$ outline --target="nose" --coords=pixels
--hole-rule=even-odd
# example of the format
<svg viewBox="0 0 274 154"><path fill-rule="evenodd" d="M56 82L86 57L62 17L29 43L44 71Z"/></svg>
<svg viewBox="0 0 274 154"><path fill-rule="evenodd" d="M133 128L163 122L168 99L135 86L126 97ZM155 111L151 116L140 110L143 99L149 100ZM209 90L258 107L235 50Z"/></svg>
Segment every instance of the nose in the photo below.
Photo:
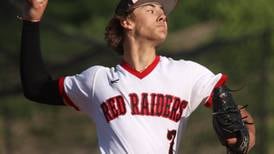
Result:
<svg viewBox="0 0 274 154"><path fill-rule="evenodd" d="M167 20L167 16L163 13L161 13L157 19L158 22L166 22Z"/></svg>

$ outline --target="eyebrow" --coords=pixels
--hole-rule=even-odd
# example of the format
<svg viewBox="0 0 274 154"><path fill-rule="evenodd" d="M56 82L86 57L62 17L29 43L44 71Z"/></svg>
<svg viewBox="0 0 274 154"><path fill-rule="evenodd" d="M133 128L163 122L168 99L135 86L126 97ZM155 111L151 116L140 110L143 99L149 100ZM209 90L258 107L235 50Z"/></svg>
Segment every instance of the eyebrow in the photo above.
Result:
<svg viewBox="0 0 274 154"><path fill-rule="evenodd" d="M164 10L163 6L158 3L146 3L140 6L141 7L150 6L154 8L158 6L160 6L160 8Z"/></svg>

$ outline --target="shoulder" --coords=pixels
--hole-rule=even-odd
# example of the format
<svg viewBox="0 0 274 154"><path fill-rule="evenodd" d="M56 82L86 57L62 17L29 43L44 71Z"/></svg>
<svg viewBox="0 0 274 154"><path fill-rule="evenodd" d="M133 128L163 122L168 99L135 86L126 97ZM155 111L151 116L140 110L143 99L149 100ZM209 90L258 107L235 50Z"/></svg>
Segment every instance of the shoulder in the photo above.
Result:
<svg viewBox="0 0 274 154"><path fill-rule="evenodd" d="M160 55L160 60L162 63L173 64L175 64L188 65L199 64L195 62L190 60L180 59L175 59L171 57L161 56Z"/></svg>
<svg viewBox="0 0 274 154"><path fill-rule="evenodd" d="M174 59L170 57L161 56L160 62L163 66L164 65L175 67L179 69L188 70L196 71L200 71L204 70L205 71L210 71L205 66L191 60L177 59L179 60Z"/></svg>
<svg viewBox="0 0 274 154"><path fill-rule="evenodd" d="M111 68L99 65L94 65L96 66L92 66L81 72L80 75L88 75L88 76L99 73L99 72L104 73L102 72L106 72Z"/></svg>
<svg viewBox="0 0 274 154"><path fill-rule="evenodd" d="M108 67L97 65L93 65L95 66L92 66L88 68L80 73L74 75L68 76L66 76L66 81L73 81L86 82L90 82L96 78L99 74L104 74L105 71L106 73L109 69Z"/></svg>

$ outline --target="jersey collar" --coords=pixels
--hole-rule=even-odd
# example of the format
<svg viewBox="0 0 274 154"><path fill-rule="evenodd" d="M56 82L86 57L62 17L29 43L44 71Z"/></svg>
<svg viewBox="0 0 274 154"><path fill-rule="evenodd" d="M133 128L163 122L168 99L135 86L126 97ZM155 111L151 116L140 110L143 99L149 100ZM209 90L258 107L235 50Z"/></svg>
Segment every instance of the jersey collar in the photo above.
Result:
<svg viewBox="0 0 274 154"><path fill-rule="evenodd" d="M146 69L141 72L138 71L133 68L127 63L123 60L120 65L127 71L133 75L139 78L140 79L142 79L152 72L159 62L160 60L160 56L156 56L154 60Z"/></svg>

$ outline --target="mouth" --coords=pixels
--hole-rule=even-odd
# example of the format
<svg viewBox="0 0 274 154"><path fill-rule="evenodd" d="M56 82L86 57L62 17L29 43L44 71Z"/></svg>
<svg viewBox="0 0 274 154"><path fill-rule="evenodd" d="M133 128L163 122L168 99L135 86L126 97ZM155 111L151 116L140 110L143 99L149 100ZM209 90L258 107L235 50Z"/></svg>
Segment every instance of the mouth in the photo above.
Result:
<svg viewBox="0 0 274 154"><path fill-rule="evenodd" d="M162 31L166 32L167 30L167 26L162 24L163 25L157 25L156 27L160 29Z"/></svg>
<svg viewBox="0 0 274 154"><path fill-rule="evenodd" d="M155 26L162 27L166 27L166 24L158 24Z"/></svg>

